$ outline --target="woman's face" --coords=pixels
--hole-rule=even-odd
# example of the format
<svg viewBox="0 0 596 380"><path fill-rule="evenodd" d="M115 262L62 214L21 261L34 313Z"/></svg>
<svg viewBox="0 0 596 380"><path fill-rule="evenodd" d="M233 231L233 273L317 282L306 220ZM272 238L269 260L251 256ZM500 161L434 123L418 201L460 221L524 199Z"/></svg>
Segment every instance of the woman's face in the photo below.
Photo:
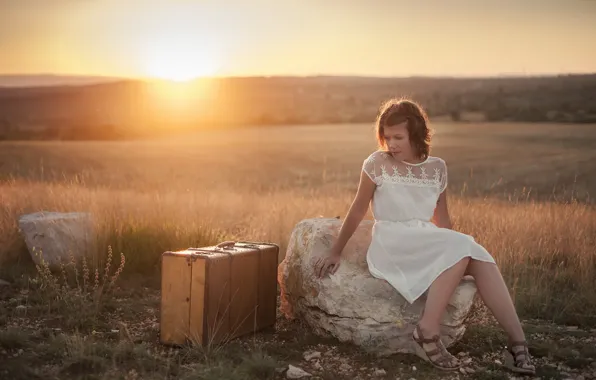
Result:
<svg viewBox="0 0 596 380"><path fill-rule="evenodd" d="M415 159L413 150L411 145L407 128L407 121L404 121L403 123L391 126L385 126L383 132L386 147L391 154L395 157L402 160L411 160Z"/></svg>

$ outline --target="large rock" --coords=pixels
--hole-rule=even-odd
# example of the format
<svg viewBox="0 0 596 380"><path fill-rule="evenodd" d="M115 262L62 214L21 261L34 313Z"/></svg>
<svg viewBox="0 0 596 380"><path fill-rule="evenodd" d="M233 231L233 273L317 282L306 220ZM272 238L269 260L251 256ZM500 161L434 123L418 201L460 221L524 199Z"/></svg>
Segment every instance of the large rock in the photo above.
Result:
<svg viewBox="0 0 596 380"><path fill-rule="evenodd" d="M336 273L321 279L314 276L313 263L318 257L327 254L340 229L342 222L338 219L317 218L304 220L296 225L292 233L285 258L279 265L278 279L281 289L281 311L288 318L299 318L304 320L319 334L329 333L341 341L351 342L362 347L367 351L381 355L397 353L414 353L411 336L413 329L423 310L426 294L410 305L396 290L385 281L374 278L369 272L366 261L366 252L370 243L373 221L364 220L357 229L343 251L341 265ZM460 339L465 330L464 320L471 308L477 289L472 278L464 278L450 301L441 326L443 342L448 346Z"/></svg>
<svg viewBox="0 0 596 380"><path fill-rule="evenodd" d="M19 226L27 247L35 263L41 265L40 251L43 259L52 268L57 268L61 262L66 265L70 260L70 252L76 261L92 249L96 238L91 214L75 212L68 213L54 212L37 212L37 213L22 215L19 219Z"/></svg>

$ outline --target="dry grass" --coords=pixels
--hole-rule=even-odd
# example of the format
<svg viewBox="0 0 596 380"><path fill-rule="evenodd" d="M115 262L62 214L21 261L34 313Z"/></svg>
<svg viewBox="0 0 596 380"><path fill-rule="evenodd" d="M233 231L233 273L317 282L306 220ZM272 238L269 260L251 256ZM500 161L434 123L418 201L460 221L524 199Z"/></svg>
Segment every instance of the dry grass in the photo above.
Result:
<svg viewBox="0 0 596 380"><path fill-rule="evenodd" d="M214 132L160 141L114 142L43 142L3 143L0 150L0 259L28 261L16 222L19 215L40 210L92 212L100 229L100 247L112 246L115 252L124 252L127 259L126 272L156 273L162 251L210 244L224 239L265 240L279 243L284 251L293 227L300 219L321 216L344 216L353 197L362 160L375 148L371 125L350 125L260 129ZM572 323L595 323L596 299L591 289L596 285L596 214L590 194L596 193L595 163L596 128L592 126L534 125L469 125L441 124L434 127L437 131L433 153L446 159L450 169L450 207L457 229L471 234L495 255L510 285L521 315ZM100 265L104 258L99 254L95 264Z"/></svg>

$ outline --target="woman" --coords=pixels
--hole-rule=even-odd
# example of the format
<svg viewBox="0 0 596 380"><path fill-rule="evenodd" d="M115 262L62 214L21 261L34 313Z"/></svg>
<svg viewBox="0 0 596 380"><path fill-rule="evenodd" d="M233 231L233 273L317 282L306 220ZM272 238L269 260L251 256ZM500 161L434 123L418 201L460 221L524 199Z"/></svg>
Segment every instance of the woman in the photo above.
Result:
<svg viewBox="0 0 596 380"><path fill-rule="evenodd" d="M450 298L464 275L473 275L482 299L509 336L509 350L513 371L526 374L535 374L535 368L532 364L523 330L507 288L493 257L470 236L453 230L447 206L447 167L445 161L430 154L431 135L427 116L419 105L409 100L393 99L383 105L376 123L376 135L380 149L369 156L363 163L358 191L329 255L315 263L315 270L320 277L336 272L340 264L341 252L371 205L375 220L371 242L367 254L368 267L371 274L390 283L411 304L428 290L424 311L413 333L418 355L437 368L444 370L456 370L463 366L461 362L447 351L440 339L440 323Z"/></svg>

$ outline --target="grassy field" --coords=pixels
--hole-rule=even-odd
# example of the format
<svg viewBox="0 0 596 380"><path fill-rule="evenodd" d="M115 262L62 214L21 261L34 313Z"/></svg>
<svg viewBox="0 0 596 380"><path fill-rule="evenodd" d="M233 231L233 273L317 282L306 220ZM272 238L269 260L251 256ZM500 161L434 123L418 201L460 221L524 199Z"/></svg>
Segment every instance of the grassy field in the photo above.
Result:
<svg viewBox="0 0 596 380"><path fill-rule="evenodd" d="M235 377L205 375L213 366L188 369L197 352L177 353L183 360L154 352L121 334L104 341L89 331L123 331L110 325L116 320L145 326L139 331L155 339L160 255L163 251L210 244L224 239L267 240L281 244L283 254L293 226L303 218L345 215L352 200L363 160L376 148L372 125L303 126L210 132L155 141L101 142L0 142L0 277L21 285L20 289L4 295L7 307L0 320L4 327L0 343L9 354L19 350L39 352L49 333L58 348L42 348L65 376L86 376L97 367L109 378L111 364L164 378L180 373L201 378L272 378L278 375L272 368L313 345L309 341L288 353L265 342L253 357L237 357ZM471 234L495 256L507 281L522 317L575 325L588 330L596 324L596 253L596 209L593 197L596 193L596 125L518 124L439 124L434 125L436 132L431 153L446 159L449 169L449 203L456 230ZM65 330L20 335L10 328L38 315L33 310L49 310L56 315L79 309L87 300L57 305L46 296L32 294L37 285L16 274L13 265L30 274L32 265L15 223L20 214L42 210L63 211L90 211L99 225L99 243L102 248L91 265L103 268L108 245L127 258L121 281L128 286L102 303L101 310L74 321L59 319L53 327ZM26 317L14 310L14 303L25 299L33 306ZM121 302L133 302L140 310L123 308ZM99 346L92 349L80 342L88 338ZM210 357L203 354L201 363L208 365ZM265 371L266 375L254 377L253 371ZM142 287L135 281L144 278Z"/></svg>

